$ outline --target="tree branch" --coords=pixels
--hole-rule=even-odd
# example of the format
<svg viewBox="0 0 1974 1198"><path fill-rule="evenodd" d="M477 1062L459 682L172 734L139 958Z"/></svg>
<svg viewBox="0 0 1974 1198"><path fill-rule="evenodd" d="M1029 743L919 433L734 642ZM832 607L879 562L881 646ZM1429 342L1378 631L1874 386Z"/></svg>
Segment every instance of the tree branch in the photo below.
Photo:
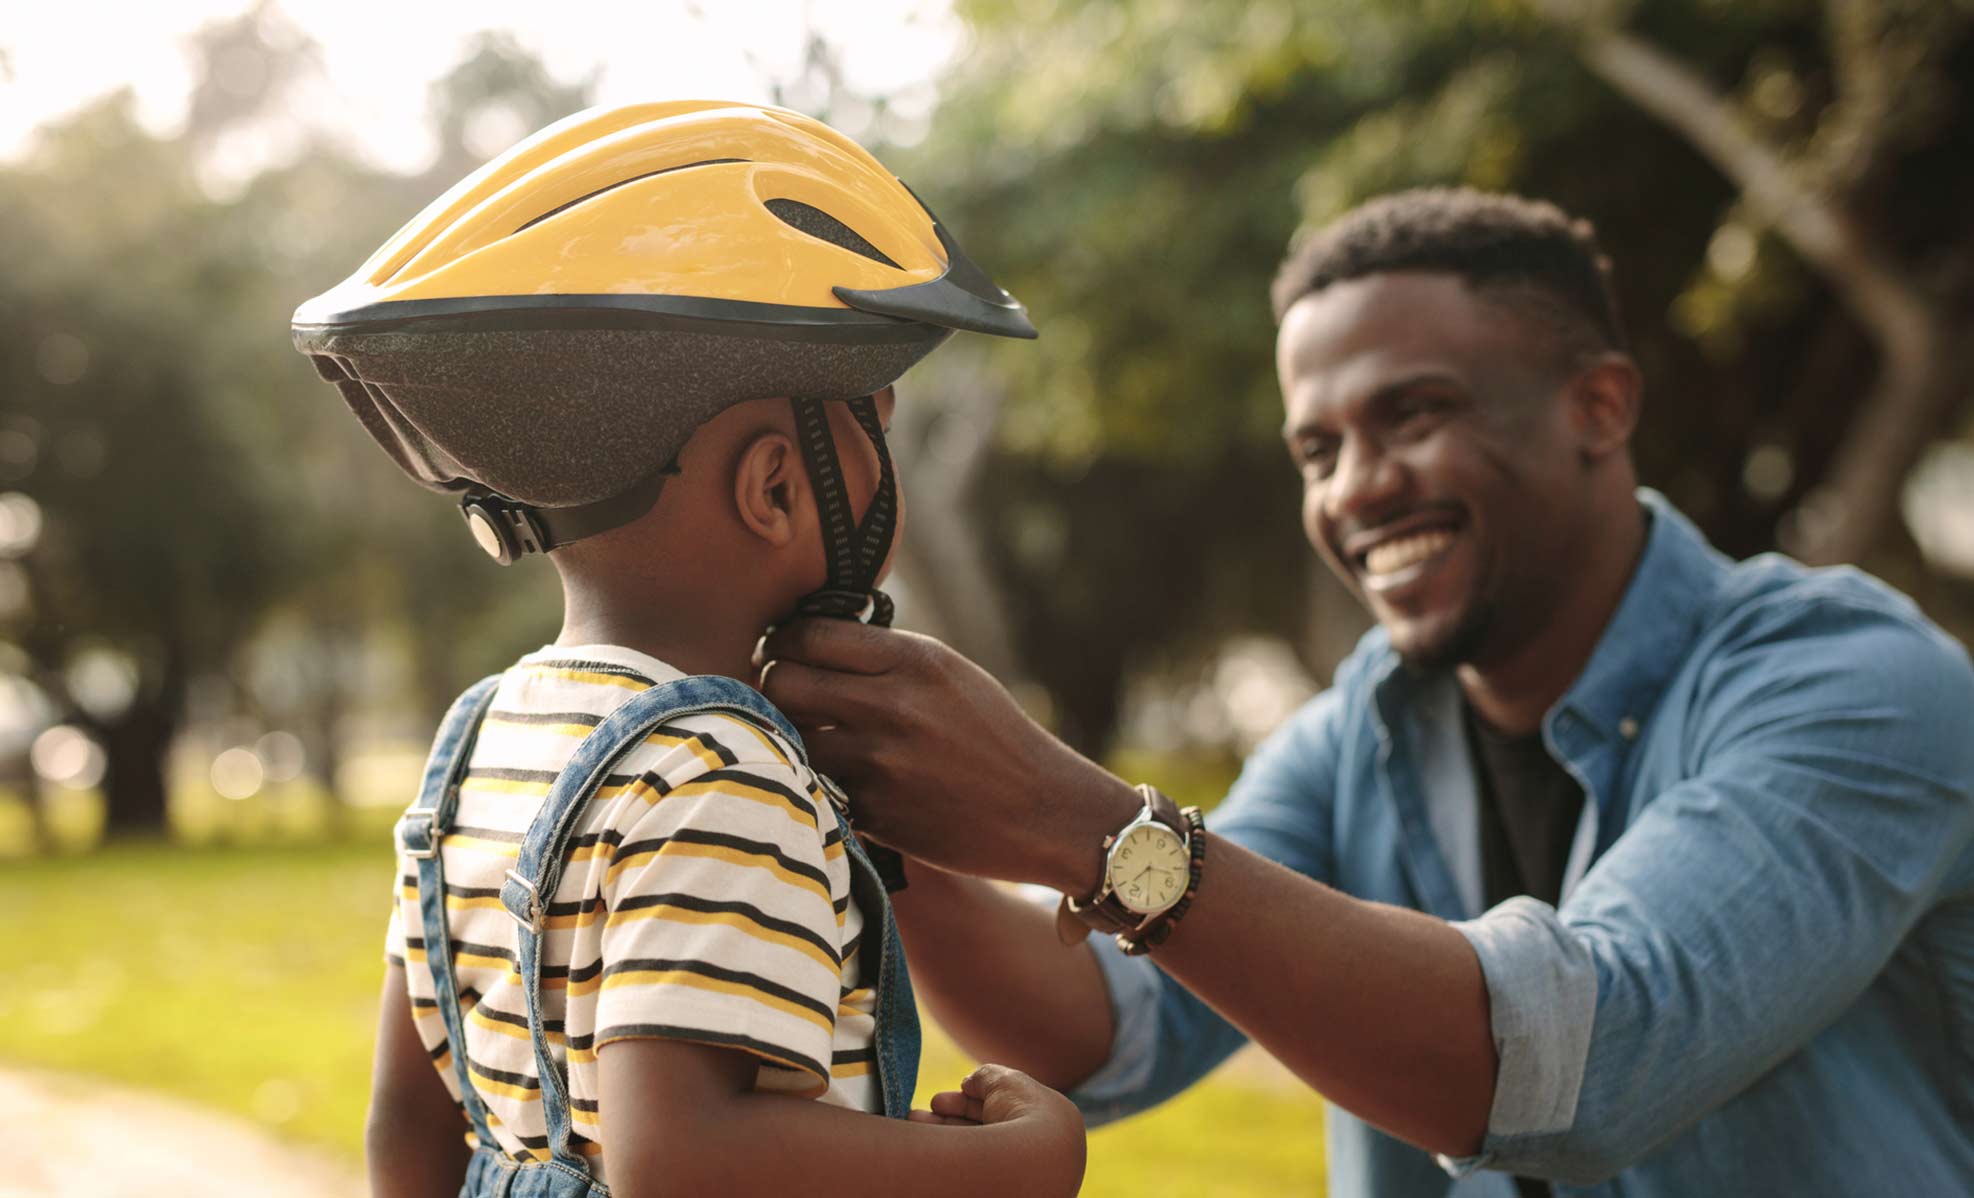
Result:
<svg viewBox="0 0 1974 1198"><path fill-rule="evenodd" d="M1790 548L1814 564L1854 559L1871 546L1886 521L1896 517L1896 491L1952 401L1962 393L1949 377L1953 357L1947 319L1936 300L1886 247L1837 202L1817 189L1801 167L1746 127L1737 110L1698 73L1657 46L1563 0L1535 0L1546 18L1577 33L1582 61L1616 91L1681 134L1739 188L1750 211L1770 224L1812 268L1824 276L1834 295L1872 336L1881 353L1880 374L1824 484L1784 526Z"/></svg>

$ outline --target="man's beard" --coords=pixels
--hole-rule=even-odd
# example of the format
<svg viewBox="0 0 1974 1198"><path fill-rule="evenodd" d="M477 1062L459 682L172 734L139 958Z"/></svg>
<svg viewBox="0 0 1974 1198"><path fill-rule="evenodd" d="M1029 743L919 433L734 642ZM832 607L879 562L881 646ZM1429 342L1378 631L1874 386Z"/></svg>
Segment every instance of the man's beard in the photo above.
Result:
<svg viewBox="0 0 1974 1198"><path fill-rule="evenodd" d="M1428 643L1408 648L1394 646L1399 654L1402 666L1414 674L1434 674L1465 664L1482 655L1495 623L1495 609L1491 603L1481 598L1472 602L1451 631Z"/></svg>

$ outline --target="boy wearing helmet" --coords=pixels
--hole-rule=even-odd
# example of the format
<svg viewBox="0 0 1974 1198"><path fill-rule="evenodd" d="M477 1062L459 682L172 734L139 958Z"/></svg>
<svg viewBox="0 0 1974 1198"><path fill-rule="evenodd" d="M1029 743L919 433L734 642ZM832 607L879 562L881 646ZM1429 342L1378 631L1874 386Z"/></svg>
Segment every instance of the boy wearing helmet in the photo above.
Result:
<svg viewBox="0 0 1974 1198"><path fill-rule="evenodd" d="M473 536L500 562L547 553L565 584L565 624L556 642L461 695L437 735L420 794L398 826L400 865L368 1140L375 1194L637 1195L656 1192L1073 1194L1082 1174L1081 1120L1066 1100L1014 1071L987 1066L905 1122L918 1064L916 1011L886 893L903 879L857 840L836 786L810 769L795 729L741 679L761 630L795 612L888 622L891 602L879 590L902 511L884 438L895 378L957 329L1033 337L1022 308L972 264L913 195L849 140L795 113L714 102L591 110L543 130L468 177L405 227L347 282L297 309L294 338L393 459L424 486L457 494Z"/></svg>

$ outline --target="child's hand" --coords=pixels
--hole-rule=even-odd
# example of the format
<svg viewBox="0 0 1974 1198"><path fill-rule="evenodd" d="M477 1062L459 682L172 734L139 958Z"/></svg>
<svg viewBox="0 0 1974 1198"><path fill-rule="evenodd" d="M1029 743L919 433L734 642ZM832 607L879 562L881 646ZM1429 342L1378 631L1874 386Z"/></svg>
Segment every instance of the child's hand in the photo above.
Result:
<svg viewBox="0 0 1974 1198"><path fill-rule="evenodd" d="M1034 1147L1029 1157L1045 1174L1065 1182L1063 1193L1074 1193L1080 1184L1085 1162L1084 1122L1080 1113L1066 1097L1021 1072L1004 1066L985 1064L963 1079L960 1090L934 1094L928 1110L914 1110L909 1117L915 1121L953 1125L1020 1124L1032 1132Z"/></svg>
<svg viewBox="0 0 1974 1198"><path fill-rule="evenodd" d="M913 1121L973 1125L1001 1123L1030 1118L1052 1123L1072 1119L1080 1133L1081 1116L1066 1098L1019 1071L1001 1065L985 1064L963 1079L960 1090L936 1093L929 1102L932 1109L911 1111Z"/></svg>

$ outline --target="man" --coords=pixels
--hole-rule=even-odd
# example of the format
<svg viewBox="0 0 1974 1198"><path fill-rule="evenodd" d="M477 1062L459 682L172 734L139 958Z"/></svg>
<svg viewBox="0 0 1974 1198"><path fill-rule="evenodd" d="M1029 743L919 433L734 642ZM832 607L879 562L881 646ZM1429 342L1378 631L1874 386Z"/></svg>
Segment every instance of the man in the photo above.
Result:
<svg viewBox="0 0 1974 1198"><path fill-rule="evenodd" d="M1850 570L1810 571L1778 557L1730 563L1658 495L1637 490L1628 445L1642 395L1591 232L1545 203L1429 190L1379 200L1344 217L1291 256L1275 286L1286 444L1302 475L1308 539L1378 619L1334 682L1258 749L1200 843L1190 903L1122 905L1153 929L1121 938L1144 956L1062 941L1048 913L960 873L1043 883L1089 907L1122 872L1110 836L1143 821L1139 794L1035 728L986 676L937 643L892 632L813 623L782 629L765 644L767 694L815 734L811 751L860 796L860 827L926 862L896 902L920 991L963 1045L1069 1089L1095 1119L1127 1114L1173 1095L1251 1037L1331 1100L1330 1175L1334 1194L1555 1193L1624 1195L1974 1193L1974 677L1964 652L1892 591Z"/></svg>

